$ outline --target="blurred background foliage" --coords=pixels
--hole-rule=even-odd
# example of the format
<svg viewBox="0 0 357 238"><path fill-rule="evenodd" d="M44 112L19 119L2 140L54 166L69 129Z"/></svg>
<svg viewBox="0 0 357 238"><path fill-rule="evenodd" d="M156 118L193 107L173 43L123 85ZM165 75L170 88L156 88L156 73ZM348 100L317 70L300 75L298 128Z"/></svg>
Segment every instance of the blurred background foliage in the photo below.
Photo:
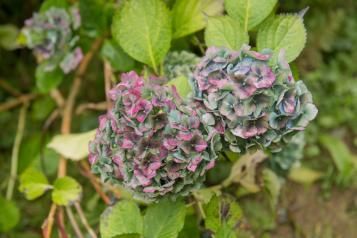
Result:
<svg viewBox="0 0 357 238"><path fill-rule="evenodd" d="M244 196L244 191L231 191L237 196L250 224L246 232L242 232L241 237L291 237L326 238L332 237L351 238L357 235L357 177L355 172L351 170L357 162L357 12L357 2L353 0L279 0L278 12L290 12L310 6L309 12L305 16L305 22L308 33L308 41L305 49L293 67L299 70L299 77L305 81L312 93L319 110L319 114L315 122L311 124L306 133L305 156L301 163L308 169L301 179L291 174L291 180L310 183L319 178L318 182L308 185L287 181L283 187L277 211L272 215L271 209L258 197ZM36 63L30 51L24 49L9 51L12 42L2 36L3 25L11 24L21 28L25 19L29 18L40 6L41 0L0 0L0 81L2 85L9 84L21 94L36 92L34 74ZM60 123L57 119L49 128L43 127L46 121L57 105L51 97L37 97L29 107L26 123L26 129L19 157L19 174L32 163L41 168L51 180L55 177L58 155L43 146L56 131ZM5 234L0 233L0 237L27 238L40 237L39 228L47 214L50 204L49 194L31 202L24 199L22 194L16 192L12 203L0 198L0 211L5 206L19 207L7 216L7 221L0 220L0 230L5 230L11 220L19 222L13 230ZM0 194L4 194L9 176L11 151L15 138L19 108L0 112ZM93 61L85 80L85 89L80 94L81 102L99 102L104 100L104 89L103 70L101 61ZM81 177L78 167L71 163L69 169L69 174L75 176L84 188L83 206L91 224L98 224L99 216L105 207L85 177ZM73 126L75 132L87 131L97 126L98 111L86 110L77 114ZM186 39L175 41L173 47L179 49L193 47L194 51L200 52L196 44L189 46ZM10 93L0 88L0 103L4 102L11 98ZM208 175L208 184L216 184L220 176ZM217 167L216 173L221 174L227 170L227 166L223 163ZM68 77L61 86L61 90L66 92L69 82L72 78ZM108 43L102 50L110 51L113 46ZM199 39L195 38L188 42L195 42ZM138 63L130 62L129 67ZM193 219L189 215L186 220Z"/></svg>

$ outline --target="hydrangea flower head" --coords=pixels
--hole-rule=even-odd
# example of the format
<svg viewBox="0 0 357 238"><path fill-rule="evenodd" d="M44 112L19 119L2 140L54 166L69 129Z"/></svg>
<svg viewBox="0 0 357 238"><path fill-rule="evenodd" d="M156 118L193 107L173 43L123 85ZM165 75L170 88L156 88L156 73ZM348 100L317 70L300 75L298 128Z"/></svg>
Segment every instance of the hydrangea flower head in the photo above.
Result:
<svg viewBox="0 0 357 238"><path fill-rule="evenodd" d="M51 8L44 12L34 14L33 17L25 21L25 25L21 32L22 37L24 40L24 45L33 50L33 52L39 63L46 62L49 69L53 69L59 66L63 72L67 74L78 66L83 57L81 48L75 46L79 36L75 36L75 32L79 27L81 23L80 16L78 8L73 7L68 11L61 8Z"/></svg>
<svg viewBox="0 0 357 238"><path fill-rule="evenodd" d="M109 94L114 106L107 114L100 117L98 130L95 138L89 145L90 154L89 159L94 172L100 174L103 180L122 185L132 191L138 196L150 200L155 200L164 195L174 197L187 194L191 190L199 187L204 179L206 171L213 167L217 158L216 151L220 150L219 130L215 128L214 116L205 112L199 104L188 105L179 97L174 88L157 84L156 80L145 80L134 72L121 75L121 81Z"/></svg>
<svg viewBox="0 0 357 238"><path fill-rule="evenodd" d="M279 55L277 65L271 66L271 51L267 50L260 53L250 50L248 46L243 46L240 51L233 51L213 47L209 48L194 73L195 99L203 104L209 112L213 113L216 118L222 118L225 125L224 138L231 150L237 152L244 152L248 147L257 146L263 148L269 148L279 149L279 143L287 139L289 134L293 134L304 129L310 121L314 119L318 111L312 101L312 96L302 81L295 82L288 63L285 62L283 50Z"/></svg>

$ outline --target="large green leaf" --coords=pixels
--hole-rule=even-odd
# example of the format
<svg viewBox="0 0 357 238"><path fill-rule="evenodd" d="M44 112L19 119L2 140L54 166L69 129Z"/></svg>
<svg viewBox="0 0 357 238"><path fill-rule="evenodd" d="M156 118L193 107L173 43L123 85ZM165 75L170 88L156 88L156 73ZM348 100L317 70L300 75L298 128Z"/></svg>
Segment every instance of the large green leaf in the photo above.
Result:
<svg viewBox="0 0 357 238"><path fill-rule="evenodd" d="M237 237L232 227L229 226L225 223L221 225L217 231L216 235L213 237L218 238L235 238Z"/></svg>
<svg viewBox="0 0 357 238"><path fill-rule="evenodd" d="M103 45L101 50L101 54L105 59L109 61L112 67L116 70L126 72L132 70L135 66L135 61L123 51L123 49L113 40L106 40Z"/></svg>
<svg viewBox="0 0 357 238"><path fill-rule="evenodd" d="M81 21L82 29L84 29L89 36L93 37L98 36L108 30L109 25L108 22L107 15L112 15L112 14L105 0L79 0L79 7L81 15Z"/></svg>
<svg viewBox="0 0 357 238"><path fill-rule="evenodd" d="M215 16L223 12L223 1L221 0L176 0L174 7L173 5L172 16L173 38L179 38L190 34L203 29L206 25L206 16Z"/></svg>
<svg viewBox="0 0 357 238"><path fill-rule="evenodd" d="M42 4L39 11L44 12L50 9L51 8L55 7L58 8L67 8L68 6L68 2L65 0L45 0Z"/></svg>
<svg viewBox="0 0 357 238"><path fill-rule="evenodd" d="M35 75L36 79L36 84L39 90L43 93L47 93L58 86L62 81L64 76L63 73L59 67L56 68L50 71L47 70L47 66L48 67L46 63L41 63L43 64L38 65L36 69Z"/></svg>
<svg viewBox="0 0 357 238"><path fill-rule="evenodd" d="M265 190L267 193L272 209L276 209L275 208L277 204L280 193L281 185L281 183L278 176L271 170L269 169L264 169L263 172L263 177Z"/></svg>
<svg viewBox="0 0 357 238"><path fill-rule="evenodd" d="M290 62L297 58L303 49L305 45L306 41L306 32L302 17L297 14L292 14L288 15L280 15L274 18L270 19L259 28L257 38L257 46L258 50L262 50L266 48L272 49L276 56L280 50L284 49L285 51L286 60Z"/></svg>
<svg viewBox="0 0 357 238"><path fill-rule="evenodd" d="M300 166L302 167L294 167L290 170L288 178L292 180L292 181L304 184L310 184L321 178L323 174L322 173L306 167Z"/></svg>
<svg viewBox="0 0 357 238"><path fill-rule="evenodd" d="M207 27L205 31L205 39L207 46L211 46L224 47L235 50L240 49L243 44L249 42L249 37L247 33L243 29L240 23L237 22L232 18L228 16L223 16L221 17L213 17L208 19L208 23Z"/></svg>
<svg viewBox="0 0 357 238"><path fill-rule="evenodd" d="M357 157L351 153L351 152L347 146L343 142L341 139L327 135L320 136L320 140L324 147L329 151L338 171L339 171L339 176L341 180L342 183L348 183L352 177L356 174L357 170Z"/></svg>
<svg viewBox="0 0 357 238"><path fill-rule="evenodd" d="M66 158L73 160L79 160L85 158L88 154L88 145L89 141L93 139L96 132L96 130L93 130L88 132L82 133L63 135L58 135L53 138L47 146L47 147L52 149Z"/></svg>
<svg viewBox="0 0 357 238"><path fill-rule="evenodd" d="M143 223L141 213L140 215L140 210L136 203L132 201L123 200L118 202L112 207L107 208L101 216L100 223L100 228L101 238L123 237L121 238L128 237L139 237L140 234L142 234L143 227Z"/></svg>
<svg viewBox="0 0 357 238"><path fill-rule="evenodd" d="M244 30L247 31L253 28L263 21L271 12L276 4L278 0L263 0L265 1L259 0L225 0L225 6L226 10L230 16L239 21L242 25Z"/></svg>
<svg viewBox="0 0 357 238"><path fill-rule="evenodd" d="M124 4L123 8L114 16L112 28L113 37L121 46L125 52L135 59L151 66L157 74L158 72L158 68L164 58L170 47L171 35L171 24L169 11L164 3L160 0L130 0Z"/></svg>
<svg viewBox="0 0 357 238"><path fill-rule="evenodd" d="M180 232L178 238L200 238L200 234L198 218L193 214L191 214L186 216L183 229Z"/></svg>
<svg viewBox="0 0 357 238"><path fill-rule="evenodd" d="M40 171L32 167L30 167L24 171L25 172L21 174L20 179L20 183L19 190L25 194L26 199L31 200L35 199L43 195L47 190L52 188L53 187L49 184L47 179L45 175Z"/></svg>
<svg viewBox="0 0 357 238"><path fill-rule="evenodd" d="M71 177L66 176L64 177L58 178L54 183L54 189L52 193L52 200L55 204L67 206L77 201L79 201L82 193L82 189L79 183Z"/></svg>
<svg viewBox="0 0 357 238"><path fill-rule="evenodd" d="M143 238L176 238L183 227L185 218L185 214L186 210L184 203L180 201L174 202L167 200L163 200L158 203L153 205L148 208L144 217L144 231Z"/></svg>
<svg viewBox="0 0 357 238"><path fill-rule="evenodd" d="M240 207L232 198L228 197L220 197L214 196L211 200L205 207L206 218L205 221L205 227L210 230L214 232L218 232L221 226L225 224L230 228L234 228L242 217L242 211Z"/></svg>
<svg viewBox="0 0 357 238"><path fill-rule="evenodd" d="M20 212L18 208L13 201L9 201L4 198L0 195L0 205L1 209L0 216L0 232L4 232L8 231L14 227L16 226L20 219Z"/></svg>
<svg viewBox="0 0 357 238"><path fill-rule="evenodd" d="M7 24L5 25L0 25L0 47L9 50L15 49L18 45L17 44L18 29L15 25Z"/></svg>

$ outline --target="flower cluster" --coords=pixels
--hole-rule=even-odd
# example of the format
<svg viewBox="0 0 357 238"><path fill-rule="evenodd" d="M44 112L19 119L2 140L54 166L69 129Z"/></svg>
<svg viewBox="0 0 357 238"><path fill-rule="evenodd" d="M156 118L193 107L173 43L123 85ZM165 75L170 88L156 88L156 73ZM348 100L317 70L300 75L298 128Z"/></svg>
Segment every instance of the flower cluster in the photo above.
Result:
<svg viewBox="0 0 357 238"><path fill-rule="evenodd" d="M206 55L199 64L194 74L195 99L203 104L208 112L212 113L218 118L224 122L225 126L224 138L231 150L237 152L244 152L250 147L268 148L274 151L281 149L281 143L286 141L297 132L303 130L316 115L318 111L312 101L312 96L302 81L294 81L289 65L284 59L284 51L280 52L276 65L272 66L269 64L271 56L270 50L261 53L250 51L248 46L244 46L240 51L232 51L212 47L208 49Z"/></svg>
<svg viewBox="0 0 357 238"><path fill-rule="evenodd" d="M179 52L169 52L164 61L164 70L165 76L169 79L173 79L181 76L185 76L186 78L190 78L196 66L199 63L200 59L194 54L186 51L183 51Z"/></svg>
<svg viewBox="0 0 357 238"><path fill-rule="evenodd" d="M279 151L274 153L271 153L271 158L268 160L269 166L273 171L280 175L286 176L291 168L296 164L302 159L304 154L303 155L305 144L305 139L304 132L300 132L298 133L292 137L288 144Z"/></svg>
<svg viewBox="0 0 357 238"><path fill-rule="evenodd" d="M81 20L78 9L74 7L67 11L67 10L60 8L52 8L42 13L35 13L32 18L25 21L25 26L21 32L20 42L28 47L28 48L33 49L34 54L40 63L45 62L47 71L52 71L59 66L65 74L69 73L77 67L83 57L81 48L75 46L78 40L78 36L75 36L74 31L78 29L81 23Z"/></svg>
<svg viewBox="0 0 357 238"><path fill-rule="evenodd" d="M110 91L109 96L113 103L113 107L107 114L100 117L99 124L95 139L89 145L90 154L89 159L94 172L100 174L103 180L122 185L133 191L135 195L150 200L156 199L163 195L170 196L186 195L191 190L200 186L206 172L214 166L217 157L216 152L221 148L219 130L214 121L214 116L204 111L200 106L188 105L180 98L174 87L163 86L158 84L157 79L145 80L133 72L122 75L120 83Z"/></svg>

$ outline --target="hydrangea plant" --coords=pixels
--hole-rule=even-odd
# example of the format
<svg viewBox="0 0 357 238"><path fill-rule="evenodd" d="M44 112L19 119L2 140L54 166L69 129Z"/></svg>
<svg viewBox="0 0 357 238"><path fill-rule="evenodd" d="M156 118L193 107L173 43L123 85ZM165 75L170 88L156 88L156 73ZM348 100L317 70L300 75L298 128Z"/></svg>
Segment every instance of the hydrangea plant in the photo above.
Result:
<svg viewBox="0 0 357 238"><path fill-rule="evenodd" d="M123 185L133 191L136 196L150 200L163 196L171 196L186 195L191 189L199 187L204 178L205 173L214 166L218 151L221 147L219 133L212 122L213 115L185 103L176 92L174 87L162 86L157 83L157 79L150 79L146 81L133 72L122 75L121 81L109 94L114 106L107 114L100 117L99 124L95 139L89 145L90 154L89 159L94 172L100 174L103 180Z"/></svg>
<svg viewBox="0 0 357 238"><path fill-rule="evenodd" d="M173 79L182 76L184 76L188 78L192 77L192 74L195 69L195 67L201 59L194 54L186 51L175 51L173 52L169 52L164 61L164 72L165 76L169 79Z"/></svg>
<svg viewBox="0 0 357 238"><path fill-rule="evenodd" d="M311 94L302 81L295 82L289 66L284 57L284 50L280 52L276 64L271 58L272 52L266 49L260 53L250 50L248 46L244 46L238 51L231 51L224 48L218 48L212 47L208 49L205 56L198 65L194 74L195 99L203 104L207 111L215 115L216 120L221 120L225 126L224 139L229 149L235 152L244 152L251 147L268 148L274 151L280 150L282 144L298 131L302 131L317 114L317 109L313 103Z"/></svg>
<svg viewBox="0 0 357 238"><path fill-rule="evenodd" d="M75 31L81 26L81 20L78 8L74 7L67 11L66 9L53 7L44 12L35 13L32 18L25 21L25 25L21 32L20 41L22 44L33 50L34 55L39 63L46 62L46 71L52 71L59 67L66 74L75 69L83 58L83 56L81 48L76 46L79 37L75 35Z"/></svg>
<svg viewBox="0 0 357 238"><path fill-rule="evenodd" d="M286 176L292 167L300 161L303 157L304 153L304 149L306 141L305 140L305 134L304 132L300 132L295 135L294 135L286 146L279 151L277 152L271 153L271 158L268 160L269 166L275 172L280 175Z"/></svg>

